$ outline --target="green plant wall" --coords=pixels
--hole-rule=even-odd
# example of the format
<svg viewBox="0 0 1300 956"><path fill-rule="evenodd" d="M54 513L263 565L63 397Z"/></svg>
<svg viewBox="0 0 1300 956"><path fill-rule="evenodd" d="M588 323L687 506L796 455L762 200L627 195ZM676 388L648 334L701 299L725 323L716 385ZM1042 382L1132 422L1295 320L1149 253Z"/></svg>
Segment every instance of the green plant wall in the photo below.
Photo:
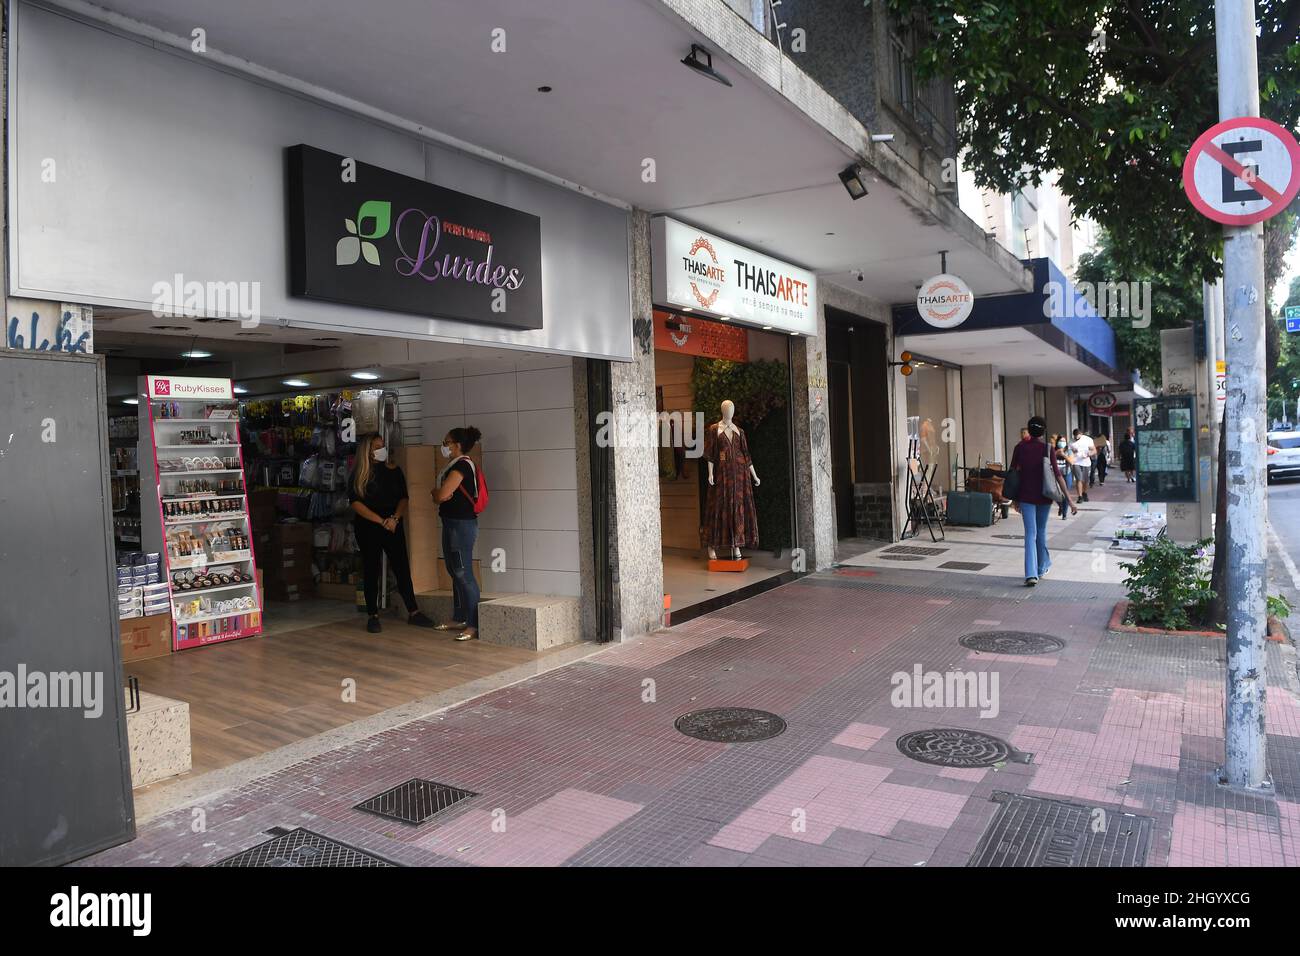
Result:
<svg viewBox="0 0 1300 956"><path fill-rule="evenodd" d="M785 364L774 360L759 360L747 363L696 357L693 370L694 410L703 413L706 424L711 425L720 418L720 407L723 399L730 399L736 406L735 420L745 432L754 467L762 483L754 491L761 549L773 551L793 546L790 481L791 459L788 413L789 369Z"/></svg>

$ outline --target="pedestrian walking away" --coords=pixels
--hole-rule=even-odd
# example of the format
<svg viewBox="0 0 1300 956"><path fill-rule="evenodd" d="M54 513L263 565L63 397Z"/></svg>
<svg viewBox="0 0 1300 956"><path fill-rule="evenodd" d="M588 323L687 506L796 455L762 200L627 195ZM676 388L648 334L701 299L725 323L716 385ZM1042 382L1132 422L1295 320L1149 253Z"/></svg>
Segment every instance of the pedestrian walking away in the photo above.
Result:
<svg viewBox="0 0 1300 956"><path fill-rule="evenodd" d="M453 428L443 439L441 452L450 462L438 476L437 484L432 494L438 505L439 520L442 526L442 550L447 570L453 581L453 621L439 626L441 630L457 631L456 640L465 641L478 636L480 589L473 571L473 553L478 531L477 516L486 502L486 484L468 455L481 439L481 432L475 427Z"/></svg>
<svg viewBox="0 0 1300 956"><path fill-rule="evenodd" d="M1111 453L1111 445L1108 434L1104 429L1095 440L1096 455L1094 460L1098 484L1105 484Z"/></svg>
<svg viewBox="0 0 1300 956"><path fill-rule="evenodd" d="M1073 514L1078 512L1068 493L1056 457L1043 439L1046 431L1046 421L1035 415L1027 423L1029 438L1020 442L1013 451L1009 470L1018 473L1014 496L1016 510L1021 514L1024 528L1024 561L1026 586L1032 587L1051 570L1051 561L1047 541L1047 525L1051 507L1058 495L1063 497ZM1056 483L1056 494L1049 494L1053 489L1045 484L1048 466Z"/></svg>
<svg viewBox="0 0 1300 956"><path fill-rule="evenodd" d="M388 458L388 450L381 435L369 432L359 440L352 479L349 484L349 496L354 514L355 535L362 557L368 632L377 633L383 629L378 616L378 594L382 571L382 557L386 555L397 582L397 588L408 612L408 624L424 627L434 627L434 621L421 612L415 597L410 571L404 523L409 504L406 481L402 469Z"/></svg>
<svg viewBox="0 0 1300 956"><path fill-rule="evenodd" d="M1136 445L1133 434L1133 430L1129 428L1125 432L1124 436L1119 445L1120 465L1127 482L1135 482L1136 460Z"/></svg>

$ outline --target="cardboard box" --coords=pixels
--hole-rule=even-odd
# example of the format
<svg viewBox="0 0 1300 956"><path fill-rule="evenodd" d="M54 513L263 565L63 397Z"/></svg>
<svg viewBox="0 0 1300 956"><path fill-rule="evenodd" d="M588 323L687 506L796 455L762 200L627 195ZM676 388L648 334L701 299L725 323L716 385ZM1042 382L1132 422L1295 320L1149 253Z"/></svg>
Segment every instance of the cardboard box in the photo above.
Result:
<svg viewBox="0 0 1300 956"><path fill-rule="evenodd" d="M120 621L119 627L122 661L127 662L161 657L172 653L172 620L170 612L151 616L134 618Z"/></svg>

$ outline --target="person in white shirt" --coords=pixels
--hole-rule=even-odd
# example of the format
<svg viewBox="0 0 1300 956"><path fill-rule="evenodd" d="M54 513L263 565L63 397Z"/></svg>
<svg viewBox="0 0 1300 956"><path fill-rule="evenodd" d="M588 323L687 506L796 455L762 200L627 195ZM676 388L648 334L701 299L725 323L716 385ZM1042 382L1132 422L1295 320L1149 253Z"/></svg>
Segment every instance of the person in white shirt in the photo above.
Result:
<svg viewBox="0 0 1300 956"><path fill-rule="evenodd" d="M1078 488L1078 501L1088 502L1089 481L1093 457L1097 454L1093 439L1076 427L1073 432L1074 440L1071 447L1074 454L1074 462L1073 467Z"/></svg>

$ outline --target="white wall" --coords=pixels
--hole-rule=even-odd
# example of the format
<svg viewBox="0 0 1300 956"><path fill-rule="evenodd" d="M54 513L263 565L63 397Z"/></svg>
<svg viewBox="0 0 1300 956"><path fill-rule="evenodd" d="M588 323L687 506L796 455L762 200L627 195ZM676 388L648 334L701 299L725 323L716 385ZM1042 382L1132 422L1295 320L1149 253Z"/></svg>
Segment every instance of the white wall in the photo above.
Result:
<svg viewBox="0 0 1300 956"><path fill-rule="evenodd" d="M572 360L560 356L531 355L513 359L467 360L442 363L421 368L425 443L438 443L450 428L472 425L482 430L483 464L491 497L487 508L480 517L476 556L481 562L480 586L486 591L581 595ZM504 549L507 570L495 573L490 570L494 548Z"/></svg>

